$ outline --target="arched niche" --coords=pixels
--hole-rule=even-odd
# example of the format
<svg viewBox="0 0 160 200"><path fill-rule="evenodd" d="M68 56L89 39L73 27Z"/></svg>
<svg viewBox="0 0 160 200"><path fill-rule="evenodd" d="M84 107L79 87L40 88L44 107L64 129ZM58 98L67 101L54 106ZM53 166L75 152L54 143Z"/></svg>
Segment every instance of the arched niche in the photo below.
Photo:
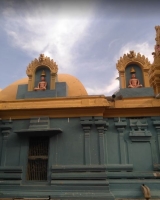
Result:
<svg viewBox="0 0 160 200"><path fill-rule="evenodd" d="M130 78L131 78L131 69L134 69L135 71L136 78L139 79L140 85L141 83L144 88L144 80L143 76L142 69L138 64L134 64L130 63L132 64L128 64L125 69L125 73L126 83L126 89L128 87Z"/></svg>
<svg viewBox="0 0 160 200"><path fill-rule="evenodd" d="M37 87L39 82L41 81L41 75L44 70L45 73L45 80L47 83L47 85L46 90L50 90L50 69L48 67L44 66L40 66L36 69L35 74L35 80L34 87Z"/></svg>
<svg viewBox="0 0 160 200"><path fill-rule="evenodd" d="M129 78L130 70L131 66L135 67L136 75L136 76L140 81L140 82L143 86L144 87L150 87L149 79L149 75L148 72L151 66L150 61L149 63L148 58L145 58L145 56L138 53L137 54L133 51L129 51L131 52L127 54L124 54L122 58L121 56L116 65L116 66L119 73L120 87L120 88L124 88L128 87L128 83L131 76L131 74Z"/></svg>
<svg viewBox="0 0 160 200"><path fill-rule="evenodd" d="M39 58L38 59L34 59L28 66L26 72L27 76L29 77L28 82L28 91L33 91L36 86L37 88L41 75L41 71L44 67L46 70L47 75L46 73L47 82L48 86L47 89L54 90L55 88L55 83L57 80L58 65L53 60L46 56L43 55L45 54L40 54Z"/></svg>

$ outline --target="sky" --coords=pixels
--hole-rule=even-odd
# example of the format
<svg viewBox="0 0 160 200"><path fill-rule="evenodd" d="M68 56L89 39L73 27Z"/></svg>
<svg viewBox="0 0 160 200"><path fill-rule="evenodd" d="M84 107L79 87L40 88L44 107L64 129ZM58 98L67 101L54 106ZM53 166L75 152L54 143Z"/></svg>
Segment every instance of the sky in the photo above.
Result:
<svg viewBox="0 0 160 200"><path fill-rule="evenodd" d="M26 69L29 63L43 53L53 59L58 65L59 70L58 73L64 73L73 75L80 80L90 95L104 95L109 96L119 89L119 81L115 78L119 76L116 67L116 63L123 54L133 50L137 53L140 53L146 56L152 64L153 60L152 51L154 51L155 39L155 26L160 24L160 1L156 0L149 1L109 0L103 1L85 0L64 1L60 0L25 0L21 1L15 0L4 0L0 2L0 72L1 70L0 88L3 89L17 80L26 77Z"/></svg>

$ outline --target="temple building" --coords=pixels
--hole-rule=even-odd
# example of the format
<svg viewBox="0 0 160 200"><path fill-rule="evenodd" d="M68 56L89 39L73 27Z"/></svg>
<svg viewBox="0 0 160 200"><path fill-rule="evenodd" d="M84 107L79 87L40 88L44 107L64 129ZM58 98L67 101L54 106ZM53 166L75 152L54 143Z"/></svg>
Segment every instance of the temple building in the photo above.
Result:
<svg viewBox="0 0 160 200"><path fill-rule="evenodd" d="M66 74L59 74L57 62L41 53L39 58L33 60L28 66L26 70L27 77L19 80L0 91L0 186L0 200L22 199L61 200L59 199L78 200L116 200L149 199L160 199L160 26L156 26L156 39L155 51L153 52L154 60L152 65L144 55L131 51L119 58L116 65L119 75L120 87L118 91L111 96L99 95L88 95L82 83L76 77Z"/></svg>

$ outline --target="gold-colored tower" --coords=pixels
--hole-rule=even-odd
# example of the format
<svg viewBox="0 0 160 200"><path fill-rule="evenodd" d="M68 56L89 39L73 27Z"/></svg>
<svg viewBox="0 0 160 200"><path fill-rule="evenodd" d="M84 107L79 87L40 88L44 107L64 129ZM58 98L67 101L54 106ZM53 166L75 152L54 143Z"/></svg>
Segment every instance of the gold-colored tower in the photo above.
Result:
<svg viewBox="0 0 160 200"><path fill-rule="evenodd" d="M155 26L156 34L155 42L156 40L155 51L151 54L154 56L154 60L152 65L149 71L150 83L151 86L153 87L155 94L159 94L160 92L160 26Z"/></svg>

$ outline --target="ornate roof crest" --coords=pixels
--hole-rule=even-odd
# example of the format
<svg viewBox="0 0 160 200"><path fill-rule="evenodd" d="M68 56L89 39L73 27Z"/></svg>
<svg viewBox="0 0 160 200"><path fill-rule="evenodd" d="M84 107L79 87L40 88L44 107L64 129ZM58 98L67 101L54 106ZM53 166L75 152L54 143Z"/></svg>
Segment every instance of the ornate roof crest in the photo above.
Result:
<svg viewBox="0 0 160 200"><path fill-rule="evenodd" d="M28 66L26 72L26 74L30 77L31 75L32 77L38 67L41 66L45 66L49 68L51 72L51 74L57 74L58 70L58 65L53 60L46 56L43 55L45 54L40 54L39 58L38 59L34 59Z"/></svg>
<svg viewBox="0 0 160 200"><path fill-rule="evenodd" d="M149 62L148 58L147 58L143 55L142 55L139 53L136 54L134 51L130 51L130 53L126 55L125 53L122 58L121 56L116 65L116 66L119 72L120 71L125 71L126 66L130 63L135 63L140 64L141 67L143 67L143 69L149 69L151 67L151 63Z"/></svg>

